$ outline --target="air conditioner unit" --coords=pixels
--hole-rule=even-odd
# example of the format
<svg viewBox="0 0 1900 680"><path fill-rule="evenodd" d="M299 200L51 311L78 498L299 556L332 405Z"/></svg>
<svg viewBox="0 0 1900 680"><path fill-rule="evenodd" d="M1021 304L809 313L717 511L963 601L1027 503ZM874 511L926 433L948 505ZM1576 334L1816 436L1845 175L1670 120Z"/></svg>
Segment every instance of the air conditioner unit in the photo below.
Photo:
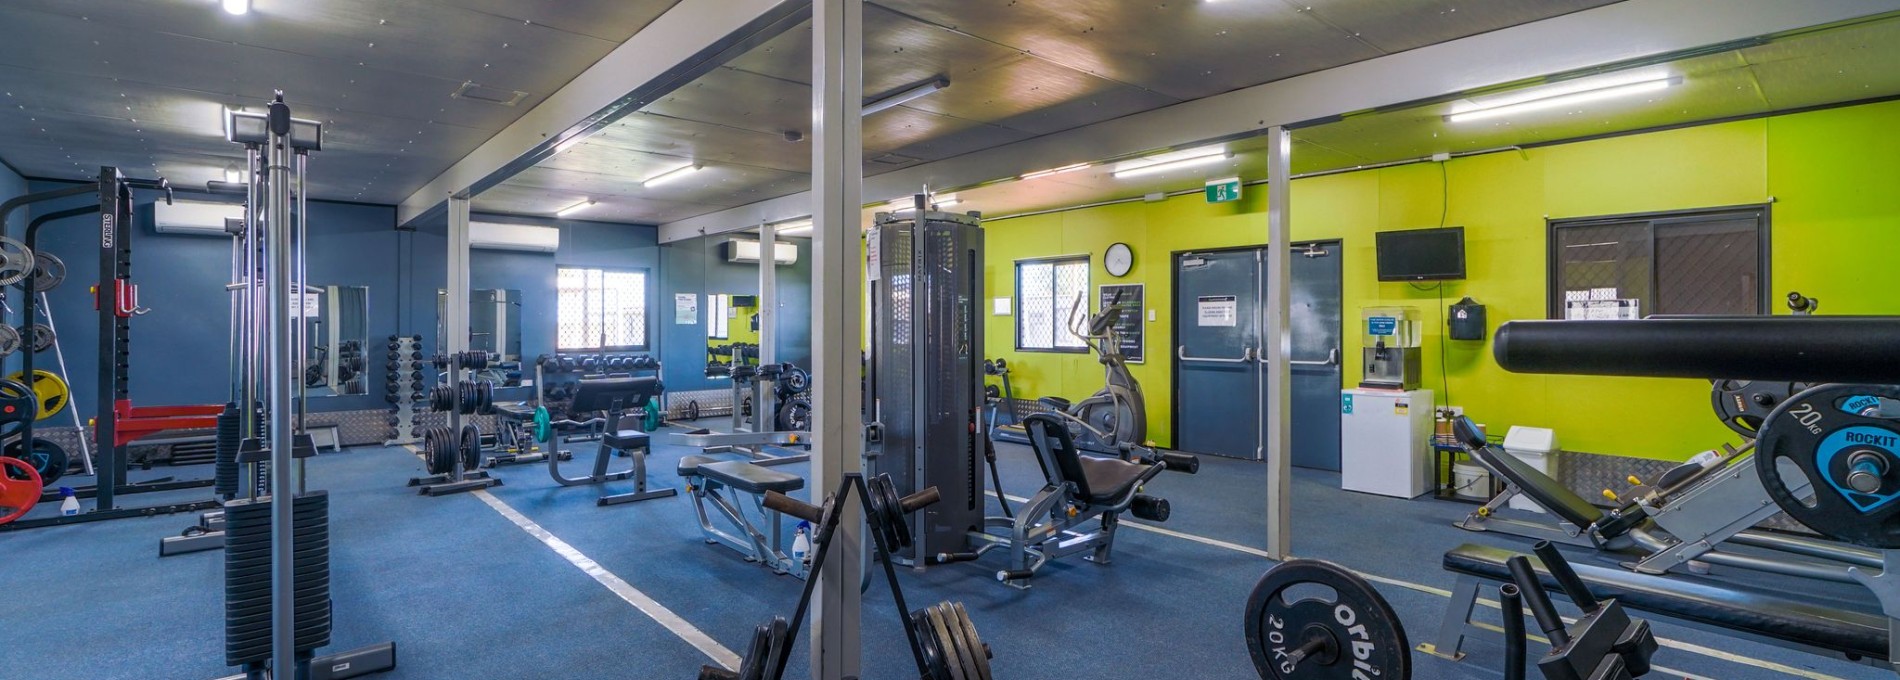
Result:
<svg viewBox="0 0 1900 680"><path fill-rule="evenodd" d="M470 245L475 248L550 253L557 252L560 241L560 232L559 228L509 224L475 222L470 224Z"/></svg>
<svg viewBox="0 0 1900 680"><path fill-rule="evenodd" d="M760 261L761 244L758 240L736 239L728 239L722 246L726 261L737 263L755 263ZM797 247L794 243L774 241L774 261L778 266L796 264L798 253Z"/></svg>
<svg viewBox="0 0 1900 680"><path fill-rule="evenodd" d="M158 202L154 203L154 227L157 232L168 234L231 236L227 228L227 220L243 220L244 210L242 204L179 200L172 203Z"/></svg>

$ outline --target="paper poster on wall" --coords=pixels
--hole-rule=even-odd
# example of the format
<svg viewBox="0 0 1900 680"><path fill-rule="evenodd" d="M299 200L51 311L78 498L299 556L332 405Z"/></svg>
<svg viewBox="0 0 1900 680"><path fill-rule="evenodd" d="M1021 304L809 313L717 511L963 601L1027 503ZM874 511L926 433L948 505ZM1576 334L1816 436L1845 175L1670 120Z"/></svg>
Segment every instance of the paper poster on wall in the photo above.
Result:
<svg viewBox="0 0 1900 680"><path fill-rule="evenodd" d="M293 318L312 318L320 316L322 292L305 293L300 296L291 296L289 300L291 308L290 312Z"/></svg>
<svg viewBox="0 0 1900 680"><path fill-rule="evenodd" d="M1011 298L1005 297L993 298L993 315L1000 316L1006 316L1011 314Z"/></svg>
<svg viewBox="0 0 1900 680"><path fill-rule="evenodd" d="M1237 327L1237 296L1201 296L1197 298L1197 327Z"/></svg>
<svg viewBox="0 0 1900 680"><path fill-rule="evenodd" d="M1640 299L1614 299L1610 300L1571 300L1565 302L1565 320L1635 320L1640 318Z"/></svg>
<svg viewBox="0 0 1900 680"><path fill-rule="evenodd" d="M1144 327L1142 323L1145 305L1143 284L1111 284L1099 286L1098 310L1107 310L1110 305L1117 305L1123 310L1113 327L1120 339L1119 348L1126 362L1134 364L1144 363L1145 359Z"/></svg>
<svg viewBox="0 0 1900 680"><path fill-rule="evenodd" d="M697 325L698 293L675 293L675 324L680 325Z"/></svg>
<svg viewBox="0 0 1900 680"><path fill-rule="evenodd" d="M867 258L865 270L869 281L878 281L881 277L881 229L871 229L866 234L867 243L866 248Z"/></svg>

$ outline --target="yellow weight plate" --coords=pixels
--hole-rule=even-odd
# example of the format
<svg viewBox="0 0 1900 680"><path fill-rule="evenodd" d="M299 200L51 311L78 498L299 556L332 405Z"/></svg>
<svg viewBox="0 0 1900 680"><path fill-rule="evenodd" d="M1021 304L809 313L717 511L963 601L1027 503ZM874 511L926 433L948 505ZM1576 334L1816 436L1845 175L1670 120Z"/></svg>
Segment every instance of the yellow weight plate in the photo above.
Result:
<svg viewBox="0 0 1900 680"><path fill-rule="evenodd" d="M36 395L39 407L36 419L43 420L59 413L66 407L71 395L68 383L56 374L42 369L35 369L32 387ZM23 373L15 372L9 379L25 384Z"/></svg>

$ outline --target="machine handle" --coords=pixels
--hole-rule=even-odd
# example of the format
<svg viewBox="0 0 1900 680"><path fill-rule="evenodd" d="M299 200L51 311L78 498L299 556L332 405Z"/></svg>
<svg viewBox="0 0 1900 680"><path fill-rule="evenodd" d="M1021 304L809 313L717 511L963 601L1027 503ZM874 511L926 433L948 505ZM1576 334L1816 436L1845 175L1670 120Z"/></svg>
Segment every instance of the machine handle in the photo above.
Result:
<svg viewBox="0 0 1900 680"><path fill-rule="evenodd" d="M1245 347L1241 357L1236 359L1213 357L1197 357L1187 355L1185 345L1179 345L1177 349L1177 358L1184 361L1198 361L1220 363L1246 363L1254 358L1254 349L1250 347Z"/></svg>

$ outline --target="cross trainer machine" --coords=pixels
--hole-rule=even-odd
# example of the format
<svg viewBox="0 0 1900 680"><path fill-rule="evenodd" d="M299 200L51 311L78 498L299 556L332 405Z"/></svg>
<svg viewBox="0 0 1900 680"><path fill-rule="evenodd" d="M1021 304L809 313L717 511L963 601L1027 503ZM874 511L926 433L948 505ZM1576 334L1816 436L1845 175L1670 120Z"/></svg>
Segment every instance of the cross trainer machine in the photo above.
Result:
<svg viewBox="0 0 1900 680"><path fill-rule="evenodd" d="M1100 313L1087 315L1086 326L1078 325L1078 317L1083 315L1086 296L1078 296L1070 311L1068 329L1082 329L1080 337L1088 348L1096 352L1099 361L1104 367L1105 385L1088 398L1075 402L1056 396L1039 397L1038 402L1066 420L1078 445L1087 450L1129 457L1133 448L1145 446L1147 419L1144 396L1139 384L1128 368L1121 350L1121 337L1115 326L1127 311L1121 306L1121 294L1117 293ZM1021 427L999 427L992 433L997 439L1028 444L1028 437Z"/></svg>

